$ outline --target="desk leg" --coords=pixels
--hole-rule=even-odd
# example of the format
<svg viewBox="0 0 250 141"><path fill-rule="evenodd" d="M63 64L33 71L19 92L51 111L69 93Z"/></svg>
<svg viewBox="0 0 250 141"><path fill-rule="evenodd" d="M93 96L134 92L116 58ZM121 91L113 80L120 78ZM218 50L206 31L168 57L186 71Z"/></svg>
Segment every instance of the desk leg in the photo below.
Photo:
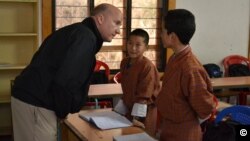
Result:
<svg viewBox="0 0 250 141"><path fill-rule="evenodd" d="M62 125L61 123L61 127L62 137L61 135L62 141L82 141L78 138L77 138L75 134L63 123Z"/></svg>
<svg viewBox="0 0 250 141"><path fill-rule="evenodd" d="M66 125L64 124L65 123L61 124L61 137L62 141L68 141L69 139L69 137L68 132L69 132Z"/></svg>

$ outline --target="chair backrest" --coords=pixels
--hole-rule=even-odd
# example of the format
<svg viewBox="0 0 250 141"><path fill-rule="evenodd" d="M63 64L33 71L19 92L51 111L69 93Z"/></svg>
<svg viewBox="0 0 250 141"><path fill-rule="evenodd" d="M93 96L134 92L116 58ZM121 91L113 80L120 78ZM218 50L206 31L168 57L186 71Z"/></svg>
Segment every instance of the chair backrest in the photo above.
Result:
<svg viewBox="0 0 250 141"><path fill-rule="evenodd" d="M250 63L248 58L238 55L231 55L226 57L225 57L223 61L224 70L225 72L224 71L225 76L228 76L229 68L230 65L235 64L242 64L248 66L250 70Z"/></svg>
<svg viewBox="0 0 250 141"><path fill-rule="evenodd" d="M105 63L99 60L96 60L96 63L94 71L97 72L101 70L101 66L102 67L104 68L106 77L109 79L110 71L110 70L109 66Z"/></svg>
<svg viewBox="0 0 250 141"><path fill-rule="evenodd" d="M215 123L218 123L223 120L226 116L230 116L231 120L238 122L243 125L250 125L250 107L246 106L238 105L237 105L230 107L226 108L220 112L217 116L215 120Z"/></svg>
<svg viewBox="0 0 250 141"><path fill-rule="evenodd" d="M113 81L118 84L122 81L120 80L121 78L121 72L119 72L115 74L113 78Z"/></svg>

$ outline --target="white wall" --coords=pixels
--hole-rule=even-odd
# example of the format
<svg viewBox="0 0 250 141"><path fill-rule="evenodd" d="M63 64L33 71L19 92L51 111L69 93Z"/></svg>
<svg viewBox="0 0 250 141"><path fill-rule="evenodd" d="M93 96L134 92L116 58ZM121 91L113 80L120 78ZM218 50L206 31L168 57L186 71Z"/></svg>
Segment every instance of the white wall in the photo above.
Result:
<svg viewBox="0 0 250 141"><path fill-rule="evenodd" d="M197 56L203 64L210 63L215 63L221 65L223 58L228 55L234 54L238 54L247 57L248 55L249 34L250 18L249 19L250 11L250 4L249 0L176 0L176 8L184 8L189 10L195 15L196 19L196 25L197 29L193 38L190 43L193 51Z"/></svg>

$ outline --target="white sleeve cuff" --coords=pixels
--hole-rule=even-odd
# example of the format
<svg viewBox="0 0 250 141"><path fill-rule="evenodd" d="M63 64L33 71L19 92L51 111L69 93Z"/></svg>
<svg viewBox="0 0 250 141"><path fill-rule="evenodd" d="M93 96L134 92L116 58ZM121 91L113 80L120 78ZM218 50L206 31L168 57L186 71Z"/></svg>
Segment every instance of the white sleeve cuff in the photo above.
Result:
<svg viewBox="0 0 250 141"><path fill-rule="evenodd" d="M135 103L133 106L131 114L133 116L142 117L146 117L147 111L147 105L145 104Z"/></svg>
<svg viewBox="0 0 250 141"><path fill-rule="evenodd" d="M200 124L201 124L208 119L209 119L211 115L209 115L209 116L203 119L202 119L198 117L198 120Z"/></svg>

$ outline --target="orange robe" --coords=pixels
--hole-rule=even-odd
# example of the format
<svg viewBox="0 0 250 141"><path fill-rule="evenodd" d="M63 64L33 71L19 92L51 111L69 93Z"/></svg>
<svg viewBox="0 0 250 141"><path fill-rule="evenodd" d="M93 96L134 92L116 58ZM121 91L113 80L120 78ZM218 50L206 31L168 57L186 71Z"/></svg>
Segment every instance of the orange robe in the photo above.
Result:
<svg viewBox="0 0 250 141"><path fill-rule="evenodd" d="M202 134L200 125L197 118L203 119L207 117L211 114L215 107L215 103L213 100L212 90L212 86L209 78L201 63L198 60L192 52L190 46L178 54L171 57L167 66L163 77L162 88L158 96L156 101L157 107L162 118L163 122L161 129L160 141L202 141Z"/></svg>
<svg viewBox="0 0 250 141"><path fill-rule="evenodd" d="M122 98L124 102L124 103L128 109L128 116L131 121L131 113L134 103L139 103L146 104L148 105L147 114L144 123L146 130L149 134L154 135L156 128L157 110L155 105L154 102L160 90L160 84L159 75L157 69L153 63L148 59L146 57L142 57L137 59L135 63L133 65L129 66L129 58L126 58L122 60L121 65L121 84L123 92L123 96ZM141 102L144 101L144 103Z"/></svg>

